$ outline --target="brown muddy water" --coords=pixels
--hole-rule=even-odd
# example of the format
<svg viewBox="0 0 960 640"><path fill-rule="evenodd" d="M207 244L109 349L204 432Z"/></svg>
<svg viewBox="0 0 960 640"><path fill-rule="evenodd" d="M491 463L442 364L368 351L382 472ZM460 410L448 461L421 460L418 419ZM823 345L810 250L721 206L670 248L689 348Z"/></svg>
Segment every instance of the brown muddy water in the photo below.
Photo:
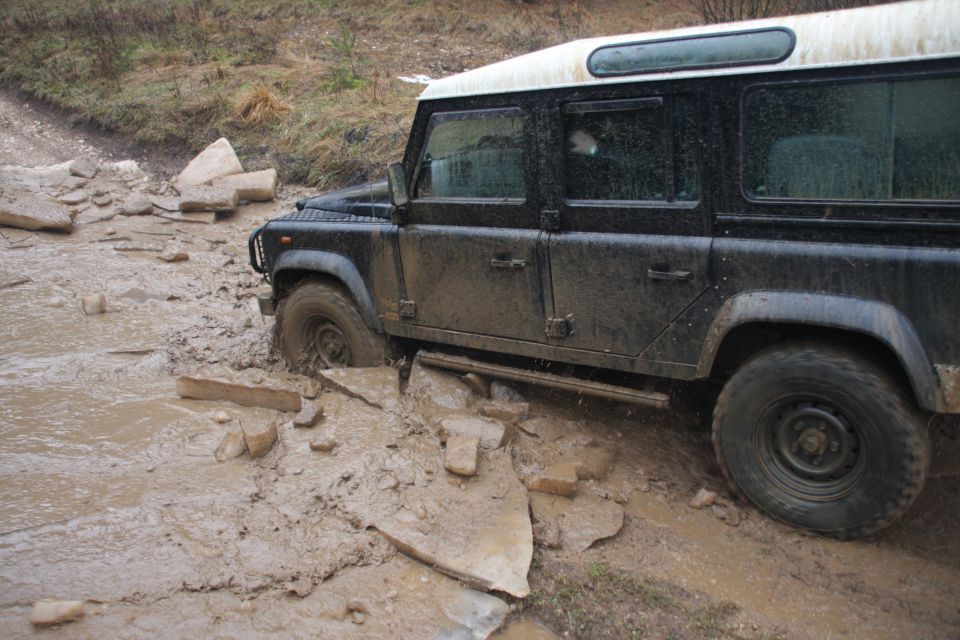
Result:
<svg viewBox="0 0 960 640"><path fill-rule="evenodd" d="M259 317L254 296L261 283L246 266L246 234L254 225L291 207L293 191L283 203L247 207L211 226L140 216L80 225L71 236L0 229L0 275L30 279L0 292L0 638L35 635L26 619L31 603L43 597L88 601L83 619L42 633L65 637L483 638L490 634L519 603L501 593L485 594L403 555L371 526L392 513L428 538L451 540L472 495L502 501L521 479L569 459L588 460L597 473L578 482L578 494L623 508L622 530L589 547L542 548L537 552L584 568L598 563L677 584L693 601L734 603L738 609L723 637L842 638L960 638L960 483L956 476L933 477L915 508L898 525L867 541L844 543L812 537L771 521L725 493L699 420L689 411L647 412L614 403L522 388L532 413L504 453L482 453L479 477L461 482L444 471L433 418L444 409L398 396L382 408L282 371L271 344L272 320ZM260 370L324 404L324 424L335 429L338 445L331 454L310 451L311 431L281 424L279 445L265 458L216 462L212 453L226 431L244 423L290 419L274 411L177 398L173 377L202 365ZM725 503L717 509L692 510L687 501L701 486L719 491ZM106 293L108 314L83 316L78 298L97 291ZM547 638L551 632L528 619L501 637ZM579 540L584 528L559 515L559 540ZM166 264L156 256L172 244L188 251L189 261ZM504 473L509 486L483 480L483 473ZM627 614L599 603L592 616ZM954 431L940 431L944 449L954 442ZM230 414L226 425L211 419L218 410Z"/></svg>

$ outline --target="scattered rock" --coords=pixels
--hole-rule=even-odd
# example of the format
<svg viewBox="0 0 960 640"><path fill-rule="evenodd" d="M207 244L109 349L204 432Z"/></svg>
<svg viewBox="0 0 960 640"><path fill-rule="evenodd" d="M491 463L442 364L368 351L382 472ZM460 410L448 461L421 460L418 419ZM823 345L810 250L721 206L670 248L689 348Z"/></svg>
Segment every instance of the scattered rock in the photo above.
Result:
<svg viewBox="0 0 960 640"><path fill-rule="evenodd" d="M616 457L615 451L606 448L589 446L582 448L564 457L569 459L574 464L578 478L582 480L604 480L612 470Z"/></svg>
<svg viewBox="0 0 960 640"><path fill-rule="evenodd" d="M713 504L711 510L716 517L730 526L737 527L741 522L741 517L739 509L734 505L729 505L721 506L717 504Z"/></svg>
<svg viewBox="0 0 960 640"><path fill-rule="evenodd" d="M203 400L225 400L244 406L257 406L285 412L298 411L302 408L301 397L296 391L267 383L253 384L243 381L236 381L220 377L205 377L201 375L182 375L176 379L176 390L181 397Z"/></svg>
<svg viewBox="0 0 960 640"><path fill-rule="evenodd" d="M143 303L149 300L167 301L173 297L170 293L152 291L154 292L147 291L137 286L132 286L115 293L116 297L131 300L138 303Z"/></svg>
<svg viewBox="0 0 960 640"><path fill-rule="evenodd" d="M98 293L85 296L81 299L81 307L85 315L96 315L106 313L106 296L102 293Z"/></svg>
<svg viewBox="0 0 960 640"><path fill-rule="evenodd" d="M119 211L122 214L127 216L151 214L153 211L153 205L150 199L140 193L133 193L124 201Z"/></svg>
<svg viewBox="0 0 960 640"><path fill-rule="evenodd" d="M418 359L414 359L408 383L407 394L411 395L416 401L437 409L446 410L462 410L468 408L475 398L469 387L456 376L448 373L423 366Z"/></svg>
<svg viewBox="0 0 960 640"><path fill-rule="evenodd" d="M451 505L447 511L431 521L432 527L424 528L424 522L405 510L390 510L372 524L400 551L478 588L501 591L523 599L530 593L527 576L533 552L533 538L528 509L527 492L514 473L510 453L501 450L484 457L490 471L472 479L466 492L436 481L418 491L425 492L447 492L436 496L438 502Z"/></svg>
<svg viewBox="0 0 960 640"><path fill-rule="evenodd" d="M274 420L266 424L250 425L241 423L241 427L243 434L243 440L247 450L252 458L258 458L268 453L277 441L278 437L277 423Z"/></svg>
<svg viewBox="0 0 960 640"><path fill-rule="evenodd" d="M243 168L230 142L225 138L220 138L205 149L188 163L187 167L173 180L174 187L182 193L185 187L203 185L208 184L215 179L224 176L243 173Z"/></svg>
<svg viewBox="0 0 960 640"><path fill-rule="evenodd" d="M710 491L705 488L701 488L693 498L689 502L689 506L695 509L701 509L712 505L716 502L717 496L716 492Z"/></svg>
<svg viewBox="0 0 960 640"><path fill-rule="evenodd" d="M446 441L453 437L477 438L481 447L488 449L496 449L504 445L509 439L509 433L505 425L501 422L496 420L471 416L451 416L441 420L440 435L441 441Z"/></svg>
<svg viewBox="0 0 960 640"><path fill-rule="evenodd" d="M85 601L62 601L45 599L34 602L29 615L29 622L35 626L47 626L70 622L84 615Z"/></svg>
<svg viewBox="0 0 960 640"><path fill-rule="evenodd" d="M98 166L95 160L87 156L74 159L69 165L69 171L71 175L83 178L90 179L94 178L98 171Z"/></svg>
<svg viewBox="0 0 960 640"><path fill-rule="evenodd" d="M486 378L475 373L468 373L461 378L464 383L480 398L485 398L489 397L490 389L490 383Z"/></svg>
<svg viewBox="0 0 960 640"><path fill-rule="evenodd" d="M63 204L68 205L76 205L86 201L88 197L86 193L79 190L75 190L59 197L58 201Z"/></svg>
<svg viewBox="0 0 960 640"><path fill-rule="evenodd" d="M244 437L239 432L231 431L224 435L215 452L215 457L217 461L222 462L239 456L244 452L245 446Z"/></svg>
<svg viewBox="0 0 960 640"><path fill-rule="evenodd" d="M529 404L525 402L512 402L500 400L492 400L481 405L479 413L483 416L497 419L511 424L515 424L527 420L529 416Z"/></svg>
<svg viewBox="0 0 960 640"><path fill-rule="evenodd" d="M230 175L214 179L212 186L235 190L240 200L255 201L270 201L275 199L277 183L277 173L275 169L271 168L265 170L254 172Z"/></svg>
<svg viewBox="0 0 960 640"><path fill-rule="evenodd" d="M112 203L112 197L108 194L103 194L93 198L92 201L96 206L100 207L104 207Z"/></svg>
<svg viewBox="0 0 960 640"><path fill-rule="evenodd" d="M559 525L555 520L533 522L532 528L534 543L539 546L547 548L556 549L561 548L561 537Z"/></svg>
<svg viewBox="0 0 960 640"><path fill-rule="evenodd" d="M522 403L526 402L525 398L511 387L499 381L494 380L490 386L490 397L495 400L501 400L509 402Z"/></svg>
<svg viewBox="0 0 960 640"><path fill-rule="evenodd" d="M225 411L218 411L210 417L213 421L219 424L224 424L229 423L231 419L229 414Z"/></svg>
<svg viewBox="0 0 960 640"><path fill-rule="evenodd" d="M161 216L169 219L184 222L200 224L214 224L217 220L217 213L212 211L186 211L175 215Z"/></svg>
<svg viewBox="0 0 960 640"><path fill-rule="evenodd" d="M309 444L311 450L324 452L328 452L334 449L337 444L336 440L332 431L325 431L319 433L312 438Z"/></svg>
<svg viewBox="0 0 960 640"><path fill-rule="evenodd" d="M576 428L576 424L569 421L560 420L543 416L544 417L535 417L523 422L518 425L519 430L526 434L536 438L544 442L552 442L560 439L567 435Z"/></svg>
<svg viewBox="0 0 960 640"><path fill-rule="evenodd" d="M360 625L364 624L366 618L365 614L357 611L351 612L351 621L353 624Z"/></svg>
<svg viewBox="0 0 960 640"><path fill-rule="evenodd" d="M29 193L22 193L14 197L7 195L0 196L0 224L30 230L41 230L72 231L73 221L68 211L60 204L46 198Z"/></svg>
<svg viewBox="0 0 960 640"><path fill-rule="evenodd" d="M193 211L231 211L236 208L238 201L237 193L233 190L216 187L192 186L182 189L179 204L180 210L184 212Z"/></svg>
<svg viewBox="0 0 960 640"><path fill-rule="evenodd" d="M574 499L535 493L531 493L529 497L532 516L536 523L556 522L560 532L560 547L576 552L582 552L599 540L614 536L622 529L624 521L624 509L614 502L590 495L578 495ZM545 524L546 529L551 525Z"/></svg>
<svg viewBox="0 0 960 640"><path fill-rule="evenodd" d="M185 261L189 260L189 254L182 249L176 248L169 248L162 253L157 257L163 261L169 263Z"/></svg>
<svg viewBox="0 0 960 640"><path fill-rule="evenodd" d="M92 224L111 220L116 216L116 212L112 209L101 209L93 207L80 213L76 218L76 224Z"/></svg>
<svg viewBox="0 0 960 640"><path fill-rule="evenodd" d="M149 202L154 206L160 209L170 212L179 211L179 198L174 196L152 195L148 197Z"/></svg>
<svg viewBox="0 0 960 640"><path fill-rule="evenodd" d="M378 489L382 491L392 490L396 490L399 486L399 481L394 475L388 474L381 478L377 485Z"/></svg>
<svg viewBox="0 0 960 640"><path fill-rule="evenodd" d="M302 402L302 406L301 410L293 420L293 427L306 428L313 427L317 422L323 416L324 410L323 406L313 402Z"/></svg>
<svg viewBox="0 0 960 640"><path fill-rule="evenodd" d="M122 180L126 182L131 182L144 179L146 176L135 160L129 159L127 160L119 161L111 164L110 166L114 173Z"/></svg>
<svg viewBox="0 0 960 640"><path fill-rule="evenodd" d="M77 176L68 175L58 182L58 186L71 191L78 189L84 186L88 183L88 179Z"/></svg>
<svg viewBox="0 0 960 640"><path fill-rule="evenodd" d="M471 476L476 475L480 442L478 438L458 436L451 436L447 438L444 460L444 465L447 470L458 475Z"/></svg>
<svg viewBox="0 0 960 640"><path fill-rule="evenodd" d="M316 376L325 388L332 389L350 397L359 399L376 408L388 411L397 411L400 405L399 374L398 370L392 367L374 367L372 368L353 368L331 369L318 372Z"/></svg>
<svg viewBox="0 0 960 640"><path fill-rule="evenodd" d="M348 612L357 612L365 614L369 612L369 608L366 603L361 600L357 599L352 599L347 602L346 607Z"/></svg>
<svg viewBox="0 0 960 640"><path fill-rule="evenodd" d="M565 496L571 496L575 493L578 479L575 464L568 462L564 462L549 467L526 482L527 487L530 491Z"/></svg>

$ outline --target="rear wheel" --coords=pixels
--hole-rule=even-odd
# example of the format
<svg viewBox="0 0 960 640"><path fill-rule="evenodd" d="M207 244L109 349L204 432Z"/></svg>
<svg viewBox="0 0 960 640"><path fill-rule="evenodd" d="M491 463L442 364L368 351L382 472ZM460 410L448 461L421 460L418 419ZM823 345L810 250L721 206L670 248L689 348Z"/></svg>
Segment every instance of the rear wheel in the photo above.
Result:
<svg viewBox="0 0 960 640"><path fill-rule="evenodd" d="M891 523L911 505L924 484L929 462L929 446L924 419L902 388L873 362L856 353L823 345L792 345L762 352L743 365L726 384L716 404L713 425L713 440L718 462L729 483L771 516L792 524L834 537L849 538L870 534Z"/></svg>
<svg viewBox="0 0 960 640"><path fill-rule="evenodd" d="M355 304L341 287L328 282L307 281L297 286L281 303L278 316L278 340L285 359L292 368L307 372L332 368L376 366L384 363L387 355L387 338L367 327Z"/></svg>

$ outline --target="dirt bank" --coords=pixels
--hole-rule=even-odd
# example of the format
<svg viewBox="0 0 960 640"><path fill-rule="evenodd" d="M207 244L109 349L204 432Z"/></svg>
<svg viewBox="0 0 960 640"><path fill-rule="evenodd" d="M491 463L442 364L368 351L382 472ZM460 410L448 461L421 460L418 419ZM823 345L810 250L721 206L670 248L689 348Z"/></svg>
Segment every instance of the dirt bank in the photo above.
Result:
<svg viewBox="0 0 960 640"><path fill-rule="evenodd" d="M87 600L85 617L45 633L63 637L485 637L502 618L539 621L555 632L581 638L954 638L960 635L960 513L960 477L934 477L909 515L872 540L844 543L812 537L773 522L730 496L722 486L700 418L680 407L665 413L519 387L529 412L504 448L480 451L478 476L465 479L445 471L436 417L448 410L432 404L430 394L393 394L373 404L338 388L284 373L271 344L272 320L258 316L254 295L262 284L246 264L246 235L253 226L290 208L302 191L287 187L276 203L249 205L212 225L172 221L151 214L78 224L71 235L0 229L0 272L21 283L0 289L0 486L0 635L13 638L34 635L26 615L37 598ZM532 477L573 458L591 470L574 483L583 511L534 509L535 541L527 598L489 595L399 553L378 530L397 531L417 545L456 534L476 498L503 505ZM279 411L177 397L174 376L215 364L290 386L324 406L324 418L314 429L294 428ZM37 118L0 96L2 165L61 162L64 148L108 158L53 122L34 127ZM264 458L216 462L212 453L227 430L278 421L280 442ZM583 529L611 511L623 518L613 535L582 548ZM108 313L86 316L80 309L81 296L105 292ZM698 511L687 504L701 487L719 492L719 504ZM333 429L336 445L331 452L311 450L317 429ZM167 263L157 257L172 244L189 253L187 261ZM464 395L464 412L475 415L485 403ZM937 443L947 450L956 431L938 429Z"/></svg>

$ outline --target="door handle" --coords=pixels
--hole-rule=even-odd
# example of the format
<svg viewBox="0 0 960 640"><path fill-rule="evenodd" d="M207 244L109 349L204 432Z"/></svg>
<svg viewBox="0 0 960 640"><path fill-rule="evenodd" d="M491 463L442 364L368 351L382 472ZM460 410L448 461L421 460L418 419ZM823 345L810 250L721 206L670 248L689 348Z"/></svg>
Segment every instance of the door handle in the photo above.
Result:
<svg viewBox="0 0 960 640"><path fill-rule="evenodd" d="M656 280L661 280L680 281L689 279L691 273L688 271L679 270L669 271L663 271L650 268L647 273L649 279Z"/></svg>
<svg viewBox="0 0 960 640"><path fill-rule="evenodd" d="M520 269L525 268L527 261L524 259L503 259L493 258L490 263L492 267L500 269Z"/></svg>

